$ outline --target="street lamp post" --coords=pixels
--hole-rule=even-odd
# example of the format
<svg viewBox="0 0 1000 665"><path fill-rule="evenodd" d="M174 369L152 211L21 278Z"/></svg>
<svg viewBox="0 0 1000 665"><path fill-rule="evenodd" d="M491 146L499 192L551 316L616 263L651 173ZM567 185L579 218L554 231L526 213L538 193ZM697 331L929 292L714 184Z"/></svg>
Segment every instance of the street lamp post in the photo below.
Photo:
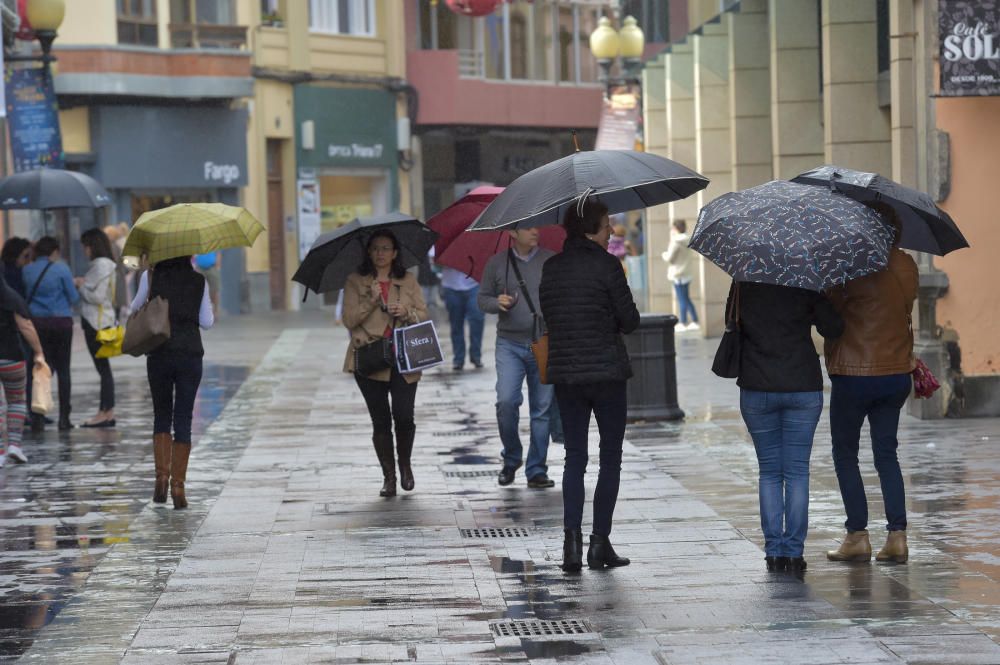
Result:
<svg viewBox="0 0 1000 665"><path fill-rule="evenodd" d="M622 85L628 86L639 83L639 73L642 55L645 47L644 34L634 17L626 15L620 32L614 29L608 17L601 17L596 28L591 34L589 40L590 48L600 67L599 80L604 84L609 94L612 87ZM617 58L621 57L624 77L616 78L611 76L611 71Z"/></svg>

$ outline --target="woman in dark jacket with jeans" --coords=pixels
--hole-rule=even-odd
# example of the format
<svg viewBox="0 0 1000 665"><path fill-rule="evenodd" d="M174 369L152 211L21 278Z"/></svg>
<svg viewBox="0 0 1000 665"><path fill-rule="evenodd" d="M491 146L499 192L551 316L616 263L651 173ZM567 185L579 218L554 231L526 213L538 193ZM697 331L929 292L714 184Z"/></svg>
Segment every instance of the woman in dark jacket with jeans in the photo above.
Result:
<svg viewBox="0 0 1000 665"><path fill-rule="evenodd" d="M154 454L156 477L153 502L165 504L168 481L175 510L187 507L184 487L192 439L191 434L194 403L202 376L203 349L200 328L209 329L214 323L213 309L205 278L194 270L190 255L162 261L142 275L136 296L131 305L133 312L152 298L162 297L169 303L170 339L147 355L147 373L154 406Z"/></svg>
<svg viewBox="0 0 1000 665"><path fill-rule="evenodd" d="M639 325L639 316L620 261L606 251L611 232L606 206L586 196L566 214L564 222L567 234L563 252L546 261L540 286L540 306L549 331L548 381L554 385L564 431L566 454L563 482L565 540L563 570L574 571L582 569L582 516L585 499L584 478L588 460L588 430L592 412L596 418L600 432L600 468L594 498L593 530L587 555L589 568L625 566L630 560L617 556L609 540L618 490L627 411L626 382L633 375L622 335L634 331Z"/></svg>
<svg viewBox="0 0 1000 665"><path fill-rule="evenodd" d="M741 359L738 381L741 413L753 441L759 464L759 499L767 568L771 571L783 570L804 571L806 567L803 553L808 524L809 464L814 434L823 406L823 381L819 358L811 336L811 328L815 325L822 336L832 339L842 334L845 324L822 294L798 288L754 283L734 283L727 304L727 312L735 312L739 322L741 339Z"/></svg>

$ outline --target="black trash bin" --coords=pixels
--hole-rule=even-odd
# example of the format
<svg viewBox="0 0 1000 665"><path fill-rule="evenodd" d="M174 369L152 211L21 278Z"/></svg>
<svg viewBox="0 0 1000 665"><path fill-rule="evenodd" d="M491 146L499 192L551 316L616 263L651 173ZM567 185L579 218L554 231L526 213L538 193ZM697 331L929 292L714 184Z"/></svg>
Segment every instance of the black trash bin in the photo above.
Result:
<svg viewBox="0 0 1000 665"><path fill-rule="evenodd" d="M685 415L678 405L676 368L675 329L678 319L675 315L652 314L642 314L639 328L625 339L634 374L627 387L628 418L630 422L641 420L680 420Z"/></svg>

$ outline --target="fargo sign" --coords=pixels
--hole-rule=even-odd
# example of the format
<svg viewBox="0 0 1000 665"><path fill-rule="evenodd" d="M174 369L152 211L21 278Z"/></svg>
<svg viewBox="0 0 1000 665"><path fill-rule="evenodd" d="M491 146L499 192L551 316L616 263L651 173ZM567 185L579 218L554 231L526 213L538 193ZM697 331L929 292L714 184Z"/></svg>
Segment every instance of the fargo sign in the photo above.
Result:
<svg viewBox="0 0 1000 665"><path fill-rule="evenodd" d="M941 46L940 69L940 96L1000 96L1000 7L997 3L978 0L939 0L939 33Z"/></svg>

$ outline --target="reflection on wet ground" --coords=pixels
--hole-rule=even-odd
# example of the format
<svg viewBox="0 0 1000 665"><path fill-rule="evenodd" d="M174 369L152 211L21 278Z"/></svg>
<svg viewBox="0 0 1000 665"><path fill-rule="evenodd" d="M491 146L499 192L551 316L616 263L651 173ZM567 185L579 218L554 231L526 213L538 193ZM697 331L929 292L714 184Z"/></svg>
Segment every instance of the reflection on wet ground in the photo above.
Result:
<svg viewBox="0 0 1000 665"><path fill-rule="evenodd" d="M17 590L27 594L60 593L20 613L20 628L1 617L6 643L27 646L24 662L358 663L363 662L680 664L735 663L1000 663L999 587L1000 453L988 445L999 438L996 420L926 423L904 419L901 453L909 491L911 557L909 565L831 564L822 551L837 546L843 515L829 458L829 428L821 426L814 451L808 573L800 577L764 571L756 493L756 461L736 408L736 387L707 373L709 349L703 342L682 338L679 370L685 423L634 425L628 433L613 540L633 562L628 568L567 575L560 570L562 508L559 488L563 451L551 446L549 474L558 482L554 491L529 490L521 473L511 487L497 487L498 454L492 372L430 372L418 389L419 430L414 457L417 491L382 500L367 418L352 380L338 373L343 351L341 334L316 326L284 332L262 361L263 347L241 364L231 348L225 364L255 368L234 393L223 389L204 435L198 475L189 479L189 493L198 499L186 513L149 508L146 485L99 494L95 471L124 479L143 476L133 466L151 467L144 440L72 445L70 458L39 470L66 493L54 506L38 504L16 518L42 520L13 542L51 543L35 569L25 563L27 549L10 551ZM866 483L872 488L873 541L881 543L877 480L866 452ZM76 581L49 589L45 575ZM333 349L309 358L301 349Z"/></svg>

